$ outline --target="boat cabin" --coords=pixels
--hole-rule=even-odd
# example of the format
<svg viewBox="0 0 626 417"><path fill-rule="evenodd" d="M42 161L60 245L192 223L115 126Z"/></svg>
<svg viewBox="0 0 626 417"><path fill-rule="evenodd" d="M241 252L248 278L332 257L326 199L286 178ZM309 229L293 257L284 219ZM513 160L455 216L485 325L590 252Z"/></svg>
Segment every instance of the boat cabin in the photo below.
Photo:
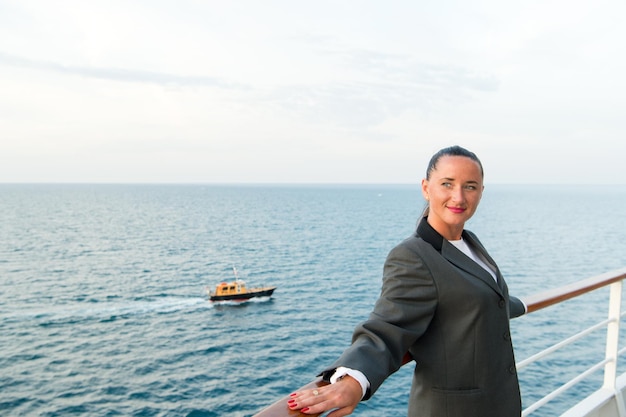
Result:
<svg viewBox="0 0 626 417"><path fill-rule="evenodd" d="M215 296L222 296L240 294L247 292L245 282L241 281L236 281L229 283L221 283L216 286Z"/></svg>

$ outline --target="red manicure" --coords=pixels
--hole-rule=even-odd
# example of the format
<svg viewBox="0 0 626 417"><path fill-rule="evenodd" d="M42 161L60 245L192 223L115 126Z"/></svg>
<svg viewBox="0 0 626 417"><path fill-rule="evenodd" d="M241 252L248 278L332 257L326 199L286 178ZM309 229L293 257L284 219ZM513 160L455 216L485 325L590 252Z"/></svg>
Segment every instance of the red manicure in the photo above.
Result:
<svg viewBox="0 0 626 417"><path fill-rule="evenodd" d="M307 407L304 408L299 411L304 412L306 412L310 409Z"/></svg>

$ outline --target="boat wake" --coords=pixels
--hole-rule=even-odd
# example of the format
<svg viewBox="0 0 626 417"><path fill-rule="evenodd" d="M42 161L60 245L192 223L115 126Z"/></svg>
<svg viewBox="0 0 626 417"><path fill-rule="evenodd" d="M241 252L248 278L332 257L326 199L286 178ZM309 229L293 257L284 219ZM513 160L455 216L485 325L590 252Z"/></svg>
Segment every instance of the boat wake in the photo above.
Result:
<svg viewBox="0 0 626 417"><path fill-rule="evenodd" d="M0 314L0 324L34 322L41 326L49 326L92 321L96 320L104 322L125 318L154 314L168 314L186 310L193 310L210 308L205 298L195 297L174 297L170 296L151 299L116 301L93 302L68 305L47 306L37 309L7 312Z"/></svg>
<svg viewBox="0 0 626 417"><path fill-rule="evenodd" d="M264 296L262 297L256 297L245 300L238 301L232 300L213 301L208 304L214 306L236 306L255 303L264 303L273 301L271 296Z"/></svg>

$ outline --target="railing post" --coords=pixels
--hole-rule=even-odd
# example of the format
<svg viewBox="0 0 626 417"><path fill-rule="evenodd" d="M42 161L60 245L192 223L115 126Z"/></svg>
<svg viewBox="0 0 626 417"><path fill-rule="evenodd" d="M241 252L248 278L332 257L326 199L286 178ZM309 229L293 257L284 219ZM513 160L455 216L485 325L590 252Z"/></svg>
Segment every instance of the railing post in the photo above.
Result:
<svg viewBox="0 0 626 417"><path fill-rule="evenodd" d="M610 321L607 326L606 352L605 357L607 361L604 371L604 382L603 387L609 389L615 389L616 385L617 361L619 338L619 334L621 310L622 286L622 281L618 281L610 285L609 313L608 317Z"/></svg>
<svg viewBox="0 0 626 417"><path fill-rule="evenodd" d="M618 409L619 416L622 417L626 416L626 409L621 391L617 389L616 385L618 353L619 349L619 332L621 316L622 281L618 281L610 285L609 314L608 318L609 322L607 326L606 355L605 356L606 362L604 370L604 381L603 388L608 389L615 393L616 404Z"/></svg>

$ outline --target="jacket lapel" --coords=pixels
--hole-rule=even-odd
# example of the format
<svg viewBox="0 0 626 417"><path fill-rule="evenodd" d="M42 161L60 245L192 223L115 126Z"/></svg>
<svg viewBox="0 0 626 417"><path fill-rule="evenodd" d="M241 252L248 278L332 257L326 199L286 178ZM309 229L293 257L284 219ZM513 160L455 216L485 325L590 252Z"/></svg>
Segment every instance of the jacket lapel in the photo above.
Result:
<svg viewBox="0 0 626 417"><path fill-rule="evenodd" d="M504 292L505 282L503 277L496 263L486 250L474 235L470 232L464 231L463 234L463 238L467 240L470 245L479 253L481 254L488 265L492 267L495 272L497 279L497 283L500 289L500 290Z"/></svg>
<svg viewBox="0 0 626 417"><path fill-rule="evenodd" d="M502 290L498 284L501 280L499 276L499 272L496 267L494 269L498 278L498 283L494 279L491 274L482 267L467 256L448 241L444 239L441 253L446 259L460 269L482 281L498 293L501 294ZM472 249L485 255L480 249L468 242L472 247Z"/></svg>
<svg viewBox="0 0 626 417"><path fill-rule="evenodd" d="M471 247L486 259L487 263L494 267L498 282L496 283L491 275L475 262L446 240L435 230L428 224L426 216L419 222L416 234L431 245L438 251L449 261L459 268L471 275L481 280L498 293L502 295L503 291L502 285L504 281L499 270L496 265L495 261L490 257L484 247L468 231L463 231L463 237Z"/></svg>

